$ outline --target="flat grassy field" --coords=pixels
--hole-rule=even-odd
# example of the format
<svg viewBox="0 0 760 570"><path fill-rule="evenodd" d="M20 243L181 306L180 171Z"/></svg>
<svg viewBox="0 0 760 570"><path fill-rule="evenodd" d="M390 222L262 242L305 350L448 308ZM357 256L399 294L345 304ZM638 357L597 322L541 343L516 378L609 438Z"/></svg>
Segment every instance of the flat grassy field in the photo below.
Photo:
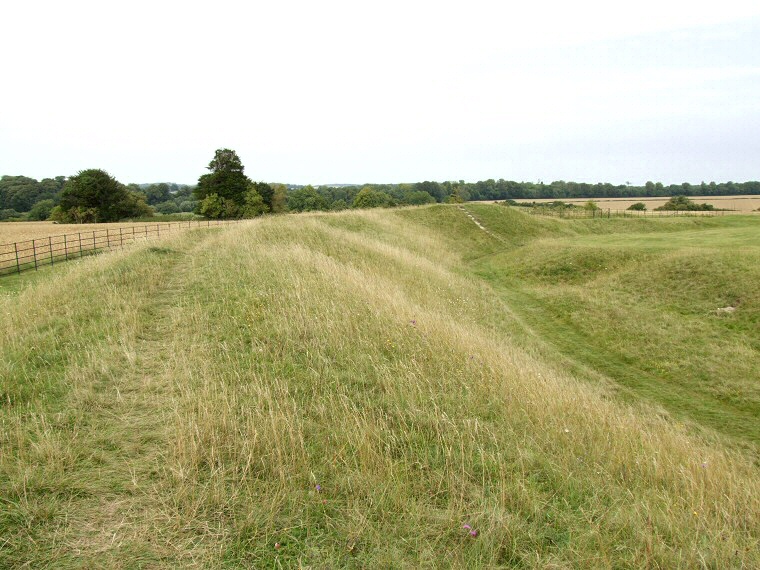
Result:
<svg viewBox="0 0 760 570"><path fill-rule="evenodd" d="M760 568L760 478L758 455L758 345L760 228L756 217L574 220L545 219L498 205L464 205L274 217L222 229L196 230L39 272L0 280L0 567L459 568Z"/></svg>

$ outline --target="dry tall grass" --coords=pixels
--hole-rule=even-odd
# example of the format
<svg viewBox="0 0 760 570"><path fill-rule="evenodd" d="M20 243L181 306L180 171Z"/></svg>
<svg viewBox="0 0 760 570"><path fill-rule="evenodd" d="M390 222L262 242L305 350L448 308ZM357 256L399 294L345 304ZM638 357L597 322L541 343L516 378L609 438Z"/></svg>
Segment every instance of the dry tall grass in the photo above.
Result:
<svg viewBox="0 0 760 570"><path fill-rule="evenodd" d="M485 283L466 275L458 256L446 255L439 228L413 223L414 217L384 211L276 218L212 233L193 232L160 249L147 247L87 261L0 303L6 326L0 335L2 386L9 402L4 411L0 487L9 509L0 521L4 545L0 563L60 566L423 567L684 567L746 568L760 566L758 472L744 457L699 440L650 408L623 406L602 389L584 384L515 347L504 330L510 314Z"/></svg>

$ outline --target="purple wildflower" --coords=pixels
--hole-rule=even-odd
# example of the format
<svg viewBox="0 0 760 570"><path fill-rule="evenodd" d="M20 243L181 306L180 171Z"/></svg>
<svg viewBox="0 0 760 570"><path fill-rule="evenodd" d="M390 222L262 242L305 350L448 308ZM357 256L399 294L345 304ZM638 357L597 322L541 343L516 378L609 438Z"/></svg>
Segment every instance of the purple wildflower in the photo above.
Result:
<svg viewBox="0 0 760 570"><path fill-rule="evenodd" d="M321 485L317 484L316 487L315 486L317 492L321 492L322 488Z"/></svg>
<svg viewBox="0 0 760 570"><path fill-rule="evenodd" d="M475 537L479 536L478 535L478 531L473 529L469 532L470 536Z"/></svg>
<svg viewBox="0 0 760 570"><path fill-rule="evenodd" d="M463 527L463 529L468 530L468 531L472 529L472 527L468 524L464 524Z"/></svg>

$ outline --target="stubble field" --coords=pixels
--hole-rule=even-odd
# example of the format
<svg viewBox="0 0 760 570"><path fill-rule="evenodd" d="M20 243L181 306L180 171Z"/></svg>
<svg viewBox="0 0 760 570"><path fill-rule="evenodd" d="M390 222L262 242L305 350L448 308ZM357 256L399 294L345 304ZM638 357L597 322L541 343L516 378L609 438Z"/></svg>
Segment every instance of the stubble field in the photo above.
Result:
<svg viewBox="0 0 760 570"><path fill-rule="evenodd" d="M760 207L760 196L754 195L739 195L737 196L691 196L688 198L694 202L712 204L715 208L745 213L757 212ZM593 198L592 200L601 208L615 210L626 210L629 206L642 201L649 211L668 202L669 198L660 198L642 197L640 198ZM588 202L589 198L581 199L561 199L563 202L582 205ZM528 202L547 203L555 201L555 199L519 200L517 202Z"/></svg>
<svg viewBox="0 0 760 570"><path fill-rule="evenodd" d="M158 222L151 222L95 224L60 224L42 221L43 222L16 222L0 223L0 245L16 242L21 242L34 239L42 239L52 236L81 233L85 234L95 231L100 233L107 229L118 234L119 228L142 228L146 226L153 226Z"/></svg>

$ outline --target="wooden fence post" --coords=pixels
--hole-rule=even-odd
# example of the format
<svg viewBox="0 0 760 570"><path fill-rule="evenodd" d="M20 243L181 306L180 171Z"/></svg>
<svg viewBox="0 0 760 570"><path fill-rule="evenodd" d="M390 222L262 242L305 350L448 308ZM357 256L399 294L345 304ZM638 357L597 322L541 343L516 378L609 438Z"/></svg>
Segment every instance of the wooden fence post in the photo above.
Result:
<svg viewBox="0 0 760 570"><path fill-rule="evenodd" d="M15 257L16 259L17 273L20 273L20 267L18 250L18 246L17 242L14 242Z"/></svg>
<svg viewBox="0 0 760 570"><path fill-rule="evenodd" d="M123 251L123 236L122 229L120 226L119 230L120 240L120 246Z"/></svg>
<svg viewBox="0 0 760 570"><path fill-rule="evenodd" d="M82 249L82 243L81 236L81 232L78 233L79 248L80 258L81 258L83 254Z"/></svg>
<svg viewBox="0 0 760 570"><path fill-rule="evenodd" d="M35 268L35 270L38 270L37 254L36 247L36 240L32 239L33 251L33 257Z"/></svg>
<svg viewBox="0 0 760 570"><path fill-rule="evenodd" d="M52 267L54 264L53 252L52 241L52 236L50 236L48 241L49 243L49 249L51 265Z"/></svg>

